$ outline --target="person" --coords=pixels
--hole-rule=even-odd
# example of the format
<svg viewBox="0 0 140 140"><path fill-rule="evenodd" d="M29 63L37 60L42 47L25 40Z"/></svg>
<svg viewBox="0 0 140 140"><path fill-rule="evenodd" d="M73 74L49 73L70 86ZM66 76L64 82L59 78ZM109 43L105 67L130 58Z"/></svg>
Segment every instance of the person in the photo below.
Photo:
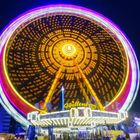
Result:
<svg viewBox="0 0 140 140"><path fill-rule="evenodd" d="M120 135L118 135L116 140L122 140Z"/></svg>
<svg viewBox="0 0 140 140"><path fill-rule="evenodd" d="M121 135L121 139L123 140L127 140L126 139L124 135Z"/></svg>
<svg viewBox="0 0 140 140"><path fill-rule="evenodd" d="M130 136L127 132L126 134L126 140L131 140L130 137Z"/></svg>
<svg viewBox="0 0 140 140"><path fill-rule="evenodd" d="M30 140L34 140L35 136L35 126L30 125L27 131L27 139Z"/></svg>
<svg viewBox="0 0 140 140"><path fill-rule="evenodd" d="M108 135L106 138L105 136L105 140L110 140L110 137Z"/></svg>
<svg viewBox="0 0 140 140"><path fill-rule="evenodd" d="M136 140L140 140L140 136L138 134L136 137Z"/></svg>

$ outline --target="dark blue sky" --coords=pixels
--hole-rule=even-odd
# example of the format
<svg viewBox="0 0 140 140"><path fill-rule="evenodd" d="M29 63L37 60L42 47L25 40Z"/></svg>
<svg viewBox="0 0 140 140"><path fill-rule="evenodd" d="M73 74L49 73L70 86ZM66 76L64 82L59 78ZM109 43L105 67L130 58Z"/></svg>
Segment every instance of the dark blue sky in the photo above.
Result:
<svg viewBox="0 0 140 140"><path fill-rule="evenodd" d="M114 22L124 31L126 35L129 39L133 46L139 61L140 59L140 7L139 0L1 0L0 3L0 32L4 31L3 30L9 22L24 12L33 8L40 6L51 4L70 4L82 6L96 11L102 14L110 19ZM135 112L140 112L140 106L139 108L140 102L140 89L137 96L137 97L130 111Z"/></svg>

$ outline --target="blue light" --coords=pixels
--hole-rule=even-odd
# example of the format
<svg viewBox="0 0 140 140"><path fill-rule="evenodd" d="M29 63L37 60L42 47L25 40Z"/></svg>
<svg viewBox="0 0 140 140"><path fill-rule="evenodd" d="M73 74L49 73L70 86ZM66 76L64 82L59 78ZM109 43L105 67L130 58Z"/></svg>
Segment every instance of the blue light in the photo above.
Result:
<svg viewBox="0 0 140 140"><path fill-rule="evenodd" d="M64 91L64 86L62 86L61 91Z"/></svg>
<svg viewBox="0 0 140 140"><path fill-rule="evenodd" d="M61 100L61 106L62 108L60 109L64 110L64 86L62 86L61 91L62 91L61 95L62 93Z"/></svg>

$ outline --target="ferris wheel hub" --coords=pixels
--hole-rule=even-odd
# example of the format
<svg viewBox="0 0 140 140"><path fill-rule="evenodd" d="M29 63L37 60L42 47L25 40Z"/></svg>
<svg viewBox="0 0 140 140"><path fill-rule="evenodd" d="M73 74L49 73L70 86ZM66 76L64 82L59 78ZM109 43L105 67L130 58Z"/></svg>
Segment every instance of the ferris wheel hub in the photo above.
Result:
<svg viewBox="0 0 140 140"><path fill-rule="evenodd" d="M62 48L62 54L65 55L63 56L67 58L68 57L72 58L76 56L77 54L76 47L74 45L70 44L65 44Z"/></svg>

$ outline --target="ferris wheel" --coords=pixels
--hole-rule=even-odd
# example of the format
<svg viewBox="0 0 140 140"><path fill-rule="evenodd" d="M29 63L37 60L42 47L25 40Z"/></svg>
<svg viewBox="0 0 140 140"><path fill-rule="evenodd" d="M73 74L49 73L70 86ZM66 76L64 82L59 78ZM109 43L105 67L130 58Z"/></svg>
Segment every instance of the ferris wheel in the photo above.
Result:
<svg viewBox="0 0 140 140"><path fill-rule="evenodd" d="M0 73L1 77L1 100L2 104L6 109L9 112L17 119L21 119L22 117L24 123L28 123L25 117L29 112L37 110L38 111L48 111L46 104L51 103L52 111L59 111L60 101L61 89L63 85L65 90L64 97L65 104L69 104L77 102L82 103L80 104L88 103L88 105L95 105L95 109L104 110L116 111L121 110L128 110L131 106L136 96L139 83L139 69L137 59L131 44L119 28L113 23L105 17L94 11L91 11L87 9L75 6L65 5L50 5L34 9L22 15L13 21L5 30L1 35L0 52L1 50L1 69ZM39 107L35 106L39 103Z"/></svg>

